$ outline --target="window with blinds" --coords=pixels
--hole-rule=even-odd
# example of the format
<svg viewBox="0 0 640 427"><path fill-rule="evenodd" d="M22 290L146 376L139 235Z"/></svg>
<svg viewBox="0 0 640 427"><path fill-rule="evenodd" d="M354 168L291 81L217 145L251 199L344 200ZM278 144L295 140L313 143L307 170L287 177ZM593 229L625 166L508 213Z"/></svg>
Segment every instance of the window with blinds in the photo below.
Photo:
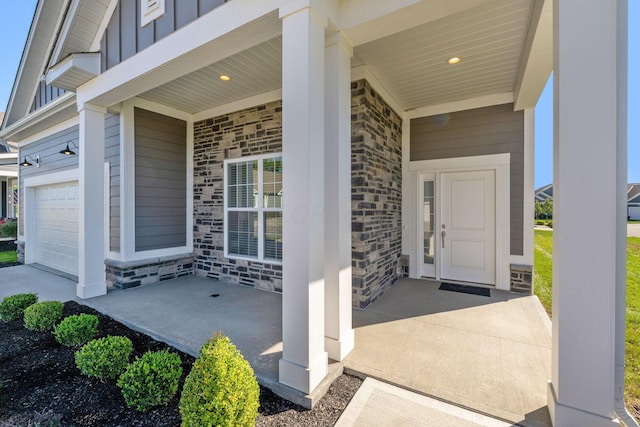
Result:
<svg viewBox="0 0 640 427"><path fill-rule="evenodd" d="M259 261L282 262L282 160L281 155L269 154L225 161L224 167L225 183L225 256L232 258L245 258Z"/></svg>

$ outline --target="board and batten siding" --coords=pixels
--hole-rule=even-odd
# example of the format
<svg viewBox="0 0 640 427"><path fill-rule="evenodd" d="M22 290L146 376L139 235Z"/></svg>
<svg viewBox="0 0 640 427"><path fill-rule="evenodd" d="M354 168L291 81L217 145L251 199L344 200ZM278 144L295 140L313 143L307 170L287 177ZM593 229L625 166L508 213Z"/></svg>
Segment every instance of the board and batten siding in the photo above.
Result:
<svg viewBox="0 0 640 427"><path fill-rule="evenodd" d="M140 17L140 0L120 0L112 16L101 41L101 63L102 71L109 69L198 18L225 3L225 0L165 0L165 14L159 18L142 27Z"/></svg>
<svg viewBox="0 0 640 427"><path fill-rule="evenodd" d="M38 86L30 112L33 112L66 93L66 90L49 85L45 81L41 81Z"/></svg>
<svg viewBox="0 0 640 427"><path fill-rule="evenodd" d="M187 213L186 200L186 121L141 109L134 108L135 144L135 251L141 251L186 246L186 217Z"/></svg>
<svg viewBox="0 0 640 427"><path fill-rule="evenodd" d="M524 182L524 113L521 111L513 112L513 104L499 105L438 115L412 119L410 129L410 160L415 161L484 155L510 153L510 255L523 255L523 204Z"/></svg>
<svg viewBox="0 0 640 427"><path fill-rule="evenodd" d="M70 156L59 153L65 148L68 141L70 147L73 151L78 152L79 138L79 129L77 125L61 131L30 144L20 150L20 162L27 156L34 158L32 167L20 167L19 193L22 199L24 192L24 179L78 168L79 160L78 155ZM120 141L119 122L120 116L116 114L107 114L105 118L105 161L110 162L110 245L112 251L119 251L119 192L120 160L119 149ZM24 235L24 210L19 208L19 234ZM40 155L40 168L35 167L35 157ZM114 229L113 224L118 224Z"/></svg>

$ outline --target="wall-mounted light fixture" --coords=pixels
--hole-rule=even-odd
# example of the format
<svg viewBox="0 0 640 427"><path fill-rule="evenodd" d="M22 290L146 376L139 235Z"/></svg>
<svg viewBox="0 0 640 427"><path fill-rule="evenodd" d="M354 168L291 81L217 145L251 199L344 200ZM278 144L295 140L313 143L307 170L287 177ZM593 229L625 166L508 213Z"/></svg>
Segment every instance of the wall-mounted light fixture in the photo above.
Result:
<svg viewBox="0 0 640 427"><path fill-rule="evenodd" d="M60 154L69 155L76 155L76 152L72 151L69 146L70 142L74 148L78 149L78 146L72 141L68 141L66 145L66 148L62 150L59 152Z"/></svg>
<svg viewBox="0 0 640 427"><path fill-rule="evenodd" d="M26 155L22 163L20 163L21 166L28 167L33 166L33 163L30 162L36 162L36 167L40 167L40 157L38 154L35 158L35 159L31 156L30 155ZM29 158L32 161L28 161Z"/></svg>

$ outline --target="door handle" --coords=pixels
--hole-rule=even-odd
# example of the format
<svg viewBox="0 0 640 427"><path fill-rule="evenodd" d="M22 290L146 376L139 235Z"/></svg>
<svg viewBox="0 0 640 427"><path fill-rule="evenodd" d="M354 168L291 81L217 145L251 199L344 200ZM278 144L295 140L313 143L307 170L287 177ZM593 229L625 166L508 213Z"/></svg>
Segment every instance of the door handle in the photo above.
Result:
<svg viewBox="0 0 640 427"><path fill-rule="evenodd" d="M446 231L444 230L442 230L441 235L441 240L442 248L445 248L445 241Z"/></svg>

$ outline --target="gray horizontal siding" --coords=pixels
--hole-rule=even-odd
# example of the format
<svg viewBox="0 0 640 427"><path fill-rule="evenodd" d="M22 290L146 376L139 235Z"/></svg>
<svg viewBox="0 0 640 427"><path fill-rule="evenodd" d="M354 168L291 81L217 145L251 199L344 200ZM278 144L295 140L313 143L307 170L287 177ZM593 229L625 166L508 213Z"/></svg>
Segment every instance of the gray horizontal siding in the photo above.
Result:
<svg viewBox="0 0 640 427"><path fill-rule="evenodd" d="M186 122L170 117L136 108L134 113L135 133L135 223L136 251L140 251L182 246L186 246Z"/></svg>
<svg viewBox="0 0 640 427"><path fill-rule="evenodd" d="M28 178L77 168L79 164L79 157L60 154L61 150L65 148L68 141L70 148L77 152L79 144L79 129L76 125L28 145L20 150L20 162L28 155L35 159L38 154L42 165L37 169L33 160L34 167L20 167L19 193L22 199L24 192L24 179ZM110 236L110 246L112 251L119 251L120 243L119 235L120 217L119 211L120 201L120 157L119 148L120 144L119 115L107 114L105 120L105 162L110 162L110 186L109 190L110 216L109 220ZM20 232L22 236L24 232L23 226L24 222L23 210L19 209L20 221Z"/></svg>
<svg viewBox="0 0 640 427"><path fill-rule="evenodd" d="M515 255L523 255L523 205L524 183L524 115L522 111L513 112L513 103L415 119L411 120L410 153L410 161L450 158L505 153L511 153L510 176L510 254Z"/></svg>
<svg viewBox="0 0 640 427"><path fill-rule="evenodd" d="M120 252L120 152L120 115L107 115L105 122L105 161L110 163L109 209L109 246L111 251L116 252Z"/></svg>
<svg viewBox="0 0 640 427"><path fill-rule="evenodd" d="M139 52L182 27L223 4L226 0L165 0L165 14L161 17L143 27L140 26L140 0L120 0L108 25L101 42L101 53L102 59L101 64L103 71L114 66Z"/></svg>
<svg viewBox="0 0 640 427"><path fill-rule="evenodd" d="M56 133L26 146L20 150L20 163L27 155L34 159L30 162L34 165L30 167L20 167L19 193L21 198L20 203L23 204L24 184L24 179L77 168L78 166L78 156L69 156L58 153L65 148L68 141L78 146L79 131L77 125ZM19 208L19 234L24 235L24 210ZM35 160L38 155L40 156L40 167L37 169Z"/></svg>
<svg viewBox="0 0 640 427"><path fill-rule="evenodd" d="M65 93L66 93L66 90L52 86L48 85L43 81L41 81L38 86L30 112L32 112L42 107Z"/></svg>

